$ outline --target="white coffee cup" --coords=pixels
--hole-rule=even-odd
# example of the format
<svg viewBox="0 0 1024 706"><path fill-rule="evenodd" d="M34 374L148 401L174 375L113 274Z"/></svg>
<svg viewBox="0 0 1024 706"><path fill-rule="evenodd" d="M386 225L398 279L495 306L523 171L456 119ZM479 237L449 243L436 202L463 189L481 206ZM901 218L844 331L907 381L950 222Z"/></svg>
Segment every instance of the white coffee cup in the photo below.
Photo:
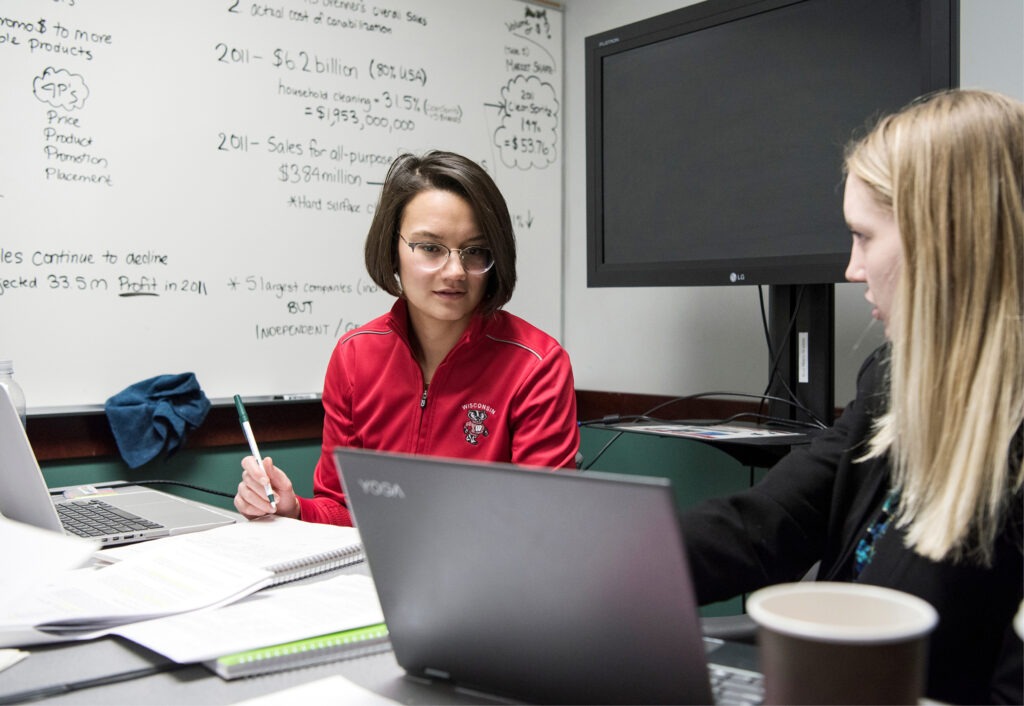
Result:
<svg viewBox="0 0 1024 706"><path fill-rule="evenodd" d="M755 592L747 600L747 612L759 626L760 664L765 677L765 702L771 704L914 704L922 698L927 658L927 639L939 620L935 609L924 600L897 590L862 584L807 581L773 586Z"/></svg>

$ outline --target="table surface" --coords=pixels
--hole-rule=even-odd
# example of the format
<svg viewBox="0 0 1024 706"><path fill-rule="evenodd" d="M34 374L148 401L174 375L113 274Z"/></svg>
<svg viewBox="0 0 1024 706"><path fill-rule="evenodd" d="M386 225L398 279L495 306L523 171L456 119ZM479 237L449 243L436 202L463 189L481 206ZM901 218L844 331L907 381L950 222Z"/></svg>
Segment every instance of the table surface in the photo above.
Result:
<svg viewBox="0 0 1024 706"><path fill-rule="evenodd" d="M264 675L225 681L198 663L126 681L83 689L47 697L46 704L122 704L136 706L140 704L229 704L335 675L341 675L353 682L400 703L503 703L476 693L463 692L450 686L409 677L397 663L391 651ZM83 642L69 642L26 648L30 656L0 674L0 703L14 694L64 683L70 683L143 669L171 663L166 658L123 638L107 637ZM339 570L344 573L368 573L367 564L362 563ZM323 576L304 580L321 580Z"/></svg>
<svg viewBox="0 0 1024 706"><path fill-rule="evenodd" d="M70 642L26 648L31 656L0 673L0 704L8 703L14 694L170 664L178 668L116 683L109 683L50 696L45 699L45 704L101 704L105 706L153 704L214 705L231 704L329 677L339 675L364 688L403 704L497 704L510 702L489 695L407 675L390 651L318 665L234 680L223 680L200 664L179 666L160 655L120 637L108 637L88 641ZM708 642L708 649L714 651L712 661L751 670L756 669L756 649L749 645ZM311 577L294 584L320 580L336 573L370 574L365 561L330 574Z"/></svg>
<svg viewBox="0 0 1024 706"><path fill-rule="evenodd" d="M152 704L223 705L261 696L332 676L339 675L362 687L402 704L501 704L509 701L477 692L408 676L395 660L393 653L388 652L269 674L226 681L199 665L188 665L174 671L159 673L128 681L89 688L52 696L45 700L45 704L100 704L104 706ZM0 674L0 703L4 703L4 697L64 681L71 682L165 664L169 660L126 640L112 637L86 642L70 643L32 648L28 658ZM755 669L756 649L747 645L724 643L714 654L713 661L749 669Z"/></svg>
<svg viewBox="0 0 1024 706"><path fill-rule="evenodd" d="M281 672L227 681L221 679L200 665L190 665L172 672L160 673L129 681L84 689L50 697L44 701L48 704L100 704L109 705L169 704L210 705L229 704L335 675L341 675L355 683L388 698L405 704L426 703L466 704L503 703L476 693L462 692L449 686L409 678L395 660L392 652L373 655ZM166 662L162 657L120 638L105 638L91 642L34 648L27 659L0 674L0 697L49 685L61 680L72 681L138 669Z"/></svg>

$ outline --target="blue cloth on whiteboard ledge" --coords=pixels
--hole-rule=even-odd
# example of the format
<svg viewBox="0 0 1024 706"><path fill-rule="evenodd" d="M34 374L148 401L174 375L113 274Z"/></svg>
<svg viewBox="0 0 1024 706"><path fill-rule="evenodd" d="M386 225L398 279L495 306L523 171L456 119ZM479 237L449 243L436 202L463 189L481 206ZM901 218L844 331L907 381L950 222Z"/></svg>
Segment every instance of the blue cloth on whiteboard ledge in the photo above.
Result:
<svg viewBox="0 0 1024 706"><path fill-rule="evenodd" d="M192 372L157 376L134 384L106 400L105 411L118 447L125 462L132 468L137 468L166 450L168 458L182 445L188 432L197 427L205 420L211 405Z"/></svg>

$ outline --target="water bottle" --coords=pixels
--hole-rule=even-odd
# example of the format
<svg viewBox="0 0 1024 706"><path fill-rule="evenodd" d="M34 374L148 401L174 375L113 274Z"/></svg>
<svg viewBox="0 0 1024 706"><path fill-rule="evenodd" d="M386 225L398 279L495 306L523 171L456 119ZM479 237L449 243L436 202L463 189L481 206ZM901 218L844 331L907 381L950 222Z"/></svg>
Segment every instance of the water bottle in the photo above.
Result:
<svg viewBox="0 0 1024 706"><path fill-rule="evenodd" d="M13 362L9 360L0 360L0 385L7 389L9 395L17 411L23 426L26 424L26 400L22 389L18 383L14 378Z"/></svg>

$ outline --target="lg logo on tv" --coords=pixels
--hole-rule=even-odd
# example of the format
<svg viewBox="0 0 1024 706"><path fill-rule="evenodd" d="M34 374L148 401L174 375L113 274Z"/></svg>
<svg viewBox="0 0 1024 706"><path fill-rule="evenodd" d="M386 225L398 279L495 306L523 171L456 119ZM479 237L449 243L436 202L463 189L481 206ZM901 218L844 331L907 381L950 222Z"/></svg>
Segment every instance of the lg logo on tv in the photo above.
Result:
<svg viewBox="0 0 1024 706"><path fill-rule="evenodd" d="M405 495L401 488L398 484L384 481L372 480L364 480L360 479L358 482L364 494L386 498L405 498Z"/></svg>

